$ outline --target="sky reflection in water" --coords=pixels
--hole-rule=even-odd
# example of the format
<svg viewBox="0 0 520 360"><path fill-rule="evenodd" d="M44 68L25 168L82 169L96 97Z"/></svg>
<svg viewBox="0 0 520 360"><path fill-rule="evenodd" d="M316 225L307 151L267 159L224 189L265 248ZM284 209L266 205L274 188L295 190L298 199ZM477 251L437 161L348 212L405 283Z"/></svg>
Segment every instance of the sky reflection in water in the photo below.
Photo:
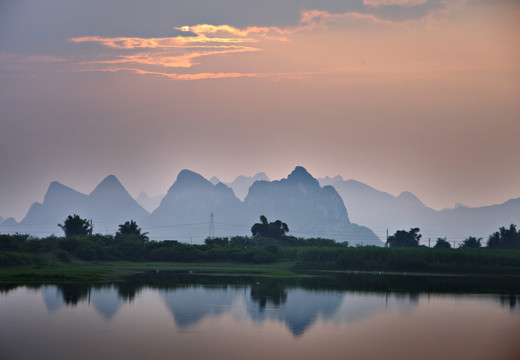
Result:
<svg viewBox="0 0 520 360"><path fill-rule="evenodd" d="M502 298L497 295L411 295L406 294L320 290L257 284L246 286L227 286L189 285L172 288L141 287L134 291L113 286L92 287L64 286L19 287L0 295L0 359L143 359L238 359L285 358L315 359L321 357L342 358L459 359L516 359L520 354L520 313L515 296Z"/></svg>

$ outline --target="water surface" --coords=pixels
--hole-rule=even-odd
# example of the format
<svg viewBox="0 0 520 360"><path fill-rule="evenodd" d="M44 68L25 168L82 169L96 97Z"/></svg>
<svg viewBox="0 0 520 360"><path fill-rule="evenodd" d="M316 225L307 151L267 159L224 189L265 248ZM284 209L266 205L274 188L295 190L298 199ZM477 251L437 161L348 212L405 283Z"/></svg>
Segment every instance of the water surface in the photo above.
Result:
<svg viewBox="0 0 520 360"><path fill-rule="evenodd" d="M13 286L0 293L0 359L276 359L520 359L520 312L517 294L512 295L391 290L382 291L351 289L347 286L320 286L315 283L288 283L281 280L255 279L230 280L226 278L210 280L192 277L188 280L178 279L94 286L84 285L63 285Z"/></svg>

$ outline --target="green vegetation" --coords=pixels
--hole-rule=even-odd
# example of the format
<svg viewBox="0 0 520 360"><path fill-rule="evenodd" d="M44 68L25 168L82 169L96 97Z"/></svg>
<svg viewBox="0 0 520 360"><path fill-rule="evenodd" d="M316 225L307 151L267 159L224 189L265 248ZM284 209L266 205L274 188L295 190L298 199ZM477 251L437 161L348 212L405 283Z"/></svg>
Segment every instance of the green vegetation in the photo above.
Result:
<svg viewBox="0 0 520 360"><path fill-rule="evenodd" d="M264 215L260 215L260 223L256 223L252 226L251 230L253 237L264 237L278 239L284 237L289 230L287 224L279 220L272 222L268 223L267 219Z"/></svg>
<svg viewBox="0 0 520 360"><path fill-rule="evenodd" d="M333 240L320 238L304 239L286 235L287 225L278 220L270 223L262 216L253 237L242 236L209 238L201 245L191 245L174 241L150 241L133 220L121 224L116 235L86 234L73 234L72 228L91 229L91 223L76 216L69 216L63 225L66 237L36 238L23 234L0 235L0 275L9 277L17 273L23 277L37 276L71 280L84 271L87 277L111 276L115 265L120 273L122 261L125 265L123 271L128 270L129 264L135 264L134 270L143 268L139 263L152 264L167 264L182 263L191 268L196 264L202 264L206 267L218 267L231 263L233 268L241 267L270 266L287 275L294 271L324 270L329 271L355 271L440 273L505 274L520 275L520 251L512 250L515 237L520 237L514 225L490 236L490 242L495 245L479 249L481 240L469 236L460 248L452 250L444 239L438 239L434 248L419 246L419 228L398 231L387 240L390 247L349 247L347 243L338 243ZM71 227L74 222L82 226ZM509 248L500 249L501 244Z"/></svg>
<svg viewBox="0 0 520 360"><path fill-rule="evenodd" d="M464 240L461 246L461 248L465 248L474 249L480 248L482 246L481 244L482 238L477 238L470 236Z"/></svg>
<svg viewBox="0 0 520 360"><path fill-rule="evenodd" d="M420 228L413 228L409 231L401 230L397 231L394 235L388 237L387 241L387 245L391 247L418 247L420 239L423 236L419 234Z"/></svg>
<svg viewBox="0 0 520 360"><path fill-rule="evenodd" d="M69 237L79 235L91 235L93 229L92 225L92 221L89 221L85 219L80 218L78 215L74 214L73 216L69 215L63 224L57 224L65 233L65 237Z"/></svg>
<svg viewBox="0 0 520 360"><path fill-rule="evenodd" d="M447 249L451 248L451 244L444 238L437 238L436 245L435 243L434 248L440 248Z"/></svg>
<svg viewBox="0 0 520 360"><path fill-rule="evenodd" d="M509 228L501 227L498 232L493 233L489 238L487 244L488 248L513 249L520 249L520 229L518 232L516 229L516 225L511 224Z"/></svg>
<svg viewBox="0 0 520 360"><path fill-rule="evenodd" d="M147 235L149 233L142 233L142 231L134 220L130 220L121 225L119 225L119 229L117 233L116 232L116 237L133 237L137 240L148 241L149 239Z"/></svg>

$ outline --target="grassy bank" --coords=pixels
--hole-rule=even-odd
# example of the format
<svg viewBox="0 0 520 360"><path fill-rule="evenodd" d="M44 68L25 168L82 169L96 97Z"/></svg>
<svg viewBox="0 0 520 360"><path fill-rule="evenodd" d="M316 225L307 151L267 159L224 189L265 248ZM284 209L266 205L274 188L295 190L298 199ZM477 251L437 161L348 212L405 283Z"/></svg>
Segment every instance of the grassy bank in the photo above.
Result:
<svg viewBox="0 0 520 360"><path fill-rule="evenodd" d="M13 266L0 268L0 282L6 282L39 283L44 282L59 283L82 282L96 283L115 282L120 281L132 275L149 271L158 272L165 271L216 275L241 275L245 276L256 275L268 277L291 277L302 275L302 270L298 271L298 266L292 262L270 264L211 263L143 262L75 262L70 264L52 265L22 266Z"/></svg>
<svg viewBox="0 0 520 360"><path fill-rule="evenodd" d="M230 274L255 273L264 273L272 275L291 276L308 272L350 271L412 273L520 275L520 250L478 249L444 249L420 247L408 248L350 247L323 239L307 239L279 240L260 238L213 239L204 245L190 245L173 241L149 242L130 237L117 237L98 235L64 238L51 237L42 239L35 239L25 235L0 235L0 279L51 279L55 281L102 281L145 270L171 270L221 272Z"/></svg>
<svg viewBox="0 0 520 360"><path fill-rule="evenodd" d="M457 276L480 277L499 276L503 278L509 278L520 284L520 273L516 271L510 271L498 272L496 268L489 271L479 268L464 268L460 271L454 271L448 272L444 266L441 271L417 271L358 269L342 269L334 263L323 263L295 261L265 264L228 263L176 262L77 262L66 264L46 266L17 266L0 268L0 283L40 284L45 283L53 284L66 283L116 283L124 280L136 274L169 272L186 274L231 277L235 276L242 277L287 278L324 277L342 274L357 276L404 276L409 277L440 276L444 278Z"/></svg>

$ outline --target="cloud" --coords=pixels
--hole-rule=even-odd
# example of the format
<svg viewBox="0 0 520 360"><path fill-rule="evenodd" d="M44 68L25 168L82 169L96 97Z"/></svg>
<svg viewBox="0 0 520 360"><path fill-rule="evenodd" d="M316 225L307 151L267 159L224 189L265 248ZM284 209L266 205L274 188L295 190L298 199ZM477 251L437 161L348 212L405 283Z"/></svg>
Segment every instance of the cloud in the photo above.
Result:
<svg viewBox="0 0 520 360"><path fill-rule="evenodd" d="M394 25L395 23L389 20L381 19L374 15L370 14L364 14L356 12L350 12L337 14L318 10L309 10L301 13L301 17L300 24L296 31L300 31L314 29L326 29L328 25L351 21L362 21L370 23L377 23L381 24Z"/></svg>
<svg viewBox="0 0 520 360"><path fill-rule="evenodd" d="M151 75L173 79L178 80L192 80L215 79L230 78L253 77L257 77L257 78L269 76L268 74L254 73L240 73L236 72L226 73L193 73L185 74L171 73L156 71L150 71L142 69L136 68L114 67L115 68L97 69L85 69L81 71L90 71L113 72L118 72L122 71L133 72L140 75Z"/></svg>
<svg viewBox="0 0 520 360"><path fill-rule="evenodd" d="M245 37L251 34L259 34L265 35L269 33L274 33L282 35L290 32L282 29L278 27L248 27L244 29L240 29L233 26L227 25L220 25L202 24L198 24L200 25L177 27L173 29L184 31L189 31L194 33L198 35L206 34L210 34L225 33L241 37ZM282 40L286 38L280 38Z"/></svg>
<svg viewBox="0 0 520 360"><path fill-rule="evenodd" d="M248 38L227 38L207 37L202 34L198 36L181 36L166 38L151 38L129 37L117 37L107 38L96 36L71 38L70 41L77 43L92 42L101 44L101 45L115 49L126 49L147 48L151 49L158 48L173 48L184 47L196 44L219 43L241 43L256 42L256 40Z"/></svg>
<svg viewBox="0 0 520 360"><path fill-rule="evenodd" d="M191 68L194 64L194 59L206 56L230 54L233 53L248 52L259 51L259 49L251 47L238 46L240 47L222 47L212 51L196 51L175 56L162 52L155 53L153 52L147 53L143 52L131 55L122 55L115 59L107 60L99 60L83 62L85 64L129 64L131 63L136 64L156 66L167 68Z"/></svg>
<svg viewBox="0 0 520 360"><path fill-rule="evenodd" d="M376 8L380 7L389 6L395 6L395 5L403 7L410 7L422 5L428 2L428 0L363 0L363 4L367 6Z"/></svg>
<svg viewBox="0 0 520 360"><path fill-rule="evenodd" d="M431 24L431 18L438 14L444 15L460 8L467 0L455 0L447 4L439 2L442 6L431 11L429 15L420 20L399 21L384 19L373 13L348 12L334 13L322 10L305 10L300 13L300 19L296 25L284 27L270 26L248 26L241 28L226 24L215 25L211 24L184 25L172 28L184 34L171 37L106 37L96 36L74 37L69 40L74 43L95 43L111 50L102 54L96 53L92 58L76 63L83 69L88 65L88 71L130 71L143 75L155 75L177 80L195 80L240 77L286 77L293 70L293 77L300 78L318 74L329 75L331 69L343 75L342 66L349 69L349 75L355 68L357 73L375 73L382 71L398 72L411 61L403 63L398 60L399 54L390 54L378 49L376 44L373 49L363 43L361 34L381 34L371 40L373 44L380 43L385 47L383 38L391 31L397 30L400 36L409 30L416 31L426 24ZM372 65L368 67L350 61L342 65L342 59L349 61L352 56L361 56L344 50L344 44L337 43L338 35L343 39L350 38L351 46L361 47L366 55L373 56ZM427 0L364 0L365 6L374 8L395 5L409 7L424 4ZM390 64L384 64L381 55L388 57ZM225 61L217 59L224 55L228 56ZM247 57L235 58L239 54L246 54ZM189 73L181 73L190 69ZM294 64L302 65L295 68Z"/></svg>

